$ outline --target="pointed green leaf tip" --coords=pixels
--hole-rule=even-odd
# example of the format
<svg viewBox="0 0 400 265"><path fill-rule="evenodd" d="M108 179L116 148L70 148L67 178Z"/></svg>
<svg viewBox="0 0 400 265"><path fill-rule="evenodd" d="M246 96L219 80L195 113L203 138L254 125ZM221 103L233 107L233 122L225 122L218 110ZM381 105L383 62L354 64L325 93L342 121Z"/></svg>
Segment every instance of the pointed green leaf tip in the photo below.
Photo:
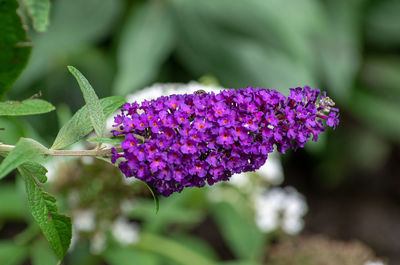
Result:
<svg viewBox="0 0 400 265"><path fill-rule="evenodd" d="M98 137L102 137L104 133L106 126L106 119L100 102L94 90L88 81L81 72L72 66L68 66L68 70L73 74L77 81L83 94L84 99L88 108L89 116L93 127Z"/></svg>

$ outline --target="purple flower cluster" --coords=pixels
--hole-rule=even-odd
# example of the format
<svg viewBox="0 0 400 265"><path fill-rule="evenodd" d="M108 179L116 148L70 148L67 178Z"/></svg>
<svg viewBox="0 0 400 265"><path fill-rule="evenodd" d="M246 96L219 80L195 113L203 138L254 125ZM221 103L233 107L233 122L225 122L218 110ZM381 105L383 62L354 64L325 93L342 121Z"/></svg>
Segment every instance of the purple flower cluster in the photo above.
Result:
<svg viewBox="0 0 400 265"><path fill-rule="evenodd" d="M287 98L275 90L253 88L224 90L219 93L200 93L166 96L140 103L127 103L123 106L121 115L116 115L113 133L116 136L125 136L121 146L124 151L119 153L113 148L111 160L114 164L120 158L119 167L126 177L136 177L154 186L159 194L167 196L174 192L179 192L185 187L202 187L207 183L212 186L215 182L227 180L235 173L253 171L261 167L275 147L284 154L288 148L295 149L304 145L311 136L314 141L318 140L318 135L324 131L323 119L329 128L338 125L338 109L333 108L334 102L324 94L320 95L320 90L307 87L290 89L290 94Z"/></svg>

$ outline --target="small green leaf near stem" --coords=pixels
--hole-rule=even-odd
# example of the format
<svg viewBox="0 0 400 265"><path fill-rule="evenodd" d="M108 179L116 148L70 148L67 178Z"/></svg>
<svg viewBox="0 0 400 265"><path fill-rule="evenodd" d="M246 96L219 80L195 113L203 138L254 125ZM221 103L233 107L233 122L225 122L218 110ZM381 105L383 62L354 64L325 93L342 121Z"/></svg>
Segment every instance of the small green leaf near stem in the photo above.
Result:
<svg viewBox="0 0 400 265"><path fill-rule="evenodd" d="M155 205L155 210L157 214L159 210L159 201L158 196L154 188L155 187L153 187L146 182L144 181L142 181L150 191L153 197L153 198Z"/></svg>

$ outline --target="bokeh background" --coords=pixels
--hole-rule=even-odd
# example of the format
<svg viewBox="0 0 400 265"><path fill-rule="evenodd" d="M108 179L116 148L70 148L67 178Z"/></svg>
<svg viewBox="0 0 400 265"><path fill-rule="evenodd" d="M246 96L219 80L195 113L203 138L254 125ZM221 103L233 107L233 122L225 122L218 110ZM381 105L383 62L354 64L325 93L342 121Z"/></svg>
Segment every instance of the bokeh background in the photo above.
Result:
<svg viewBox="0 0 400 265"><path fill-rule="evenodd" d="M186 83L195 80L208 84L231 88L251 86L277 89L284 94L288 94L288 88L307 85L327 91L341 111L340 124L335 131L329 130L315 143L306 144L306 148L282 156L284 180L281 186L293 186L304 195L308 205L304 228L299 237L318 234L330 239L347 242L358 240L372 249L377 256L394 264L400 263L400 0L167 0L137 1L121 0L53 0L51 4L49 27L43 32L34 31L24 8L19 8L32 45L32 51L26 67L6 95L5 99L23 100L41 91L43 98L56 106L58 111L47 114L23 118L0 117L0 127L5 127L6 131L0 131L0 142L15 144L20 137L32 137L49 146L63 123L84 104L79 88L65 66L73 65L86 75L100 97L115 95L126 96L156 83ZM173 238L170 246L162 241L154 243L177 257L177 261L163 253L143 252L115 247L106 254L91 254L87 245L67 254L66 264L132 264L132 256L142 261L134 264L185 264L179 257L187 254L176 242L192 242L191 253L220 261L244 260L242 264L260 264L244 262L261 262L274 245L287 237L276 232L261 236L251 222L232 224L232 230L242 230L232 238L225 237L218 222L226 226L230 218L216 217L215 211L225 211L226 216L232 216L231 209L224 204L204 203L206 195L200 189L160 201L161 213L155 216L150 195L143 189L136 187L136 195L124 190L128 196L141 197L142 206L129 219L155 234ZM30 221L24 209L24 200L17 180L11 176L0 184L0 239L9 241L26 228ZM51 255L44 242L38 240L31 252L47 253L51 264ZM61 201L68 189L60 184L50 186ZM94 181L86 183L89 188L100 174L94 167L83 175ZM248 254L246 246L255 241L261 246L258 254ZM30 264L36 259L20 254L24 257L12 264ZM111 198L121 190L105 191L100 188L91 196L103 196L103 192L110 192ZM77 169L69 174L83 171L83 161L76 164ZM0 254L9 251L0 244ZM77 190L85 185L76 180ZM105 214L113 207L104 205ZM230 205L237 203L237 198L232 198ZM207 264L200 259L193 264ZM246 218L251 214L240 212Z"/></svg>

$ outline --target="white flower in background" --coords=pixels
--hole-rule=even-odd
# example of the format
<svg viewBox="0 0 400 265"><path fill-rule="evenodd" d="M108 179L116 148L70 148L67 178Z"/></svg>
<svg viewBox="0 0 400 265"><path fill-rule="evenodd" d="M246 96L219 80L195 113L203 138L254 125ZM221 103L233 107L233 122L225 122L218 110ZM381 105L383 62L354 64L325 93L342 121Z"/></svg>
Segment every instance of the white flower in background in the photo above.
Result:
<svg viewBox="0 0 400 265"><path fill-rule="evenodd" d="M139 238L139 229L138 225L134 223L130 223L126 218L122 217L118 217L114 222L112 226L112 234L116 240L117 240L122 244L124 245L131 244L138 242Z"/></svg>
<svg viewBox="0 0 400 265"><path fill-rule="evenodd" d="M103 231L98 231L100 232L96 232L90 241L90 251L91 253L96 255L102 253L104 250L106 246L106 236Z"/></svg>
<svg viewBox="0 0 400 265"><path fill-rule="evenodd" d="M48 161L43 165L47 170L46 176L47 178L47 182L52 182L56 179L57 175L57 172L59 165L62 161L61 159L57 157L53 157L52 159Z"/></svg>
<svg viewBox="0 0 400 265"><path fill-rule="evenodd" d="M155 99L159 97L164 95L163 88L161 84L154 84L153 86L149 87L147 87L134 93L127 95L126 98L129 103L131 103L135 101L139 103L143 102L144 100L148 100Z"/></svg>
<svg viewBox="0 0 400 265"><path fill-rule="evenodd" d="M77 159L75 158L55 157L51 157L50 159L46 161L43 166L47 169L46 178L47 176L47 182L54 182L57 178L60 168L72 159Z"/></svg>
<svg viewBox="0 0 400 265"><path fill-rule="evenodd" d="M247 173L238 173L240 174L235 174L231 176L228 183L232 185L237 186L237 187L242 188L248 185L250 181L249 180L249 174Z"/></svg>
<svg viewBox="0 0 400 265"><path fill-rule="evenodd" d="M303 196L290 186L284 189L280 188L274 188L266 192L256 194L255 199L256 223L261 230L265 232L270 232L280 227L285 232L292 235L300 232L304 225L303 217L307 211L307 205Z"/></svg>
<svg viewBox="0 0 400 265"><path fill-rule="evenodd" d="M73 225L76 229L77 231L90 232L94 230L96 226L95 217L95 213L91 210L75 210L73 214Z"/></svg>
<svg viewBox="0 0 400 265"><path fill-rule="evenodd" d="M283 171L280 158L278 153L275 151L270 153L267 160L265 164L256 171L257 175L258 175L272 185L278 185L282 183L284 178ZM239 174L234 174L229 181L229 183L243 189L245 187L250 183L251 173L241 173Z"/></svg>
<svg viewBox="0 0 400 265"><path fill-rule="evenodd" d="M283 170L280 157L278 152L274 151L268 155L268 158L266 162L263 166L258 169L257 174L259 175L269 183L269 184L274 185L279 185L283 182L284 178Z"/></svg>
<svg viewBox="0 0 400 265"><path fill-rule="evenodd" d="M166 96L174 94L188 94L193 93L199 90L203 90L206 92L218 92L225 88L220 87L203 85L197 82L192 81L187 84L179 83L168 83L164 84L160 83L157 83L149 87L147 87L139 91L132 94L129 94L126 98L128 102L132 102L137 101L135 102L140 103L146 100L150 100L155 99L161 96Z"/></svg>
<svg viewBox="0 0 400 265"><path fill-rule="evenodd" d="M363 264L365 265L386 265L380 261L368 261Z"/></svg>

